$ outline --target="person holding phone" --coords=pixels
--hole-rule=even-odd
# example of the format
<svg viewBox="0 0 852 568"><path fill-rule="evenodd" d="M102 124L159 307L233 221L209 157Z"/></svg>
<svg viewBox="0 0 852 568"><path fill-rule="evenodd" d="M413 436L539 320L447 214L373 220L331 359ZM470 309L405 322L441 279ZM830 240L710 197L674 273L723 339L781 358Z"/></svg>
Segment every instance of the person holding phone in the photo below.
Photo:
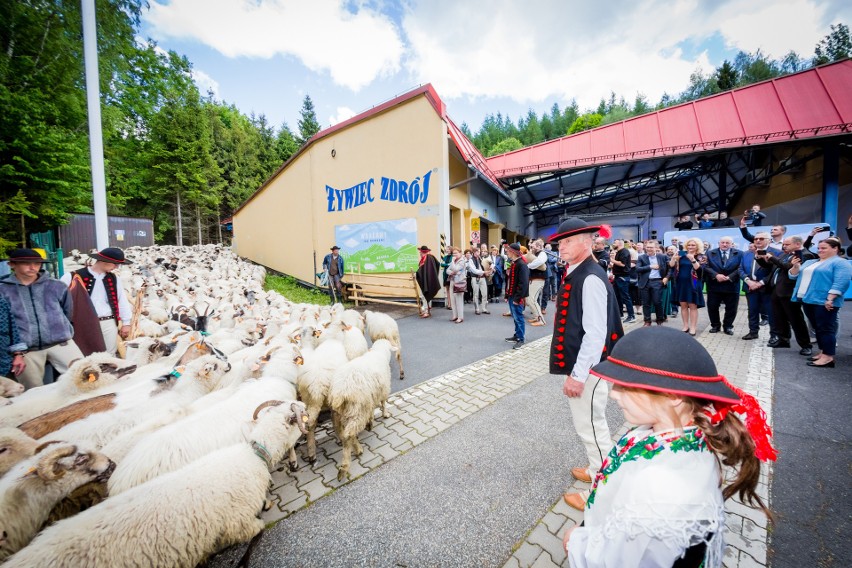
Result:
<svg viewBox="0 0 852 568"><path fill-rule="evenodd" d="M818 244L818 260L812 259L802 263L794 256L791 261L792 265L788 272L789 276L797 281L792 296L793 302L802 302L803 310L815 331L817 343L821 353L811 358L807 364L812 367L825 368L835 368L836 335L838 328L838 310L843 306L843 299L852 278L852 267L848 261L840 256L841 242L835 237L829 237Z"/></svg>
<svg viewBox="0 0 852 568"><path fill-rule="evenodd" d="M675 291L676 299L679 303L683 325L682 331L695 337L698 317L698 309L705 306L703 291L703 260L705 260L703 244L700 239L694 237L688 239L685 243L685 250L679 252L677 257L673 257L669 263L674 272L673 278L676 282Z"/></svg>
<svg viewBox="0 0 852 568"><path fill-rule="evenodd" d="M816 255L803 248L803 239L799 236L792 236L785 239L783 244L784 248L780 256L766 255L757 257L758 263L772 270L770 278L771 288L771 309L775 319L774 326L776 335L767 345L772 348L787 348L791 346L791 328L796 341L800 348L799 354L808 357L812 355L812 348L807 326L800 302L792 302L792 296L796 281L787 274L792 265L792 259L797 258L800 263L804 260L816 259Z"/></svg>
<svg viewBox="0 0 852 568"><path fill-rule="evenodd" d="M774 332L774 319L771 308L770 268L757 262L758 258L772 253L768 248L770 234L766 232L760 232L755 235L753 244L755 248L754 253L750 250L743 254L739 270L740 279L743 281L748 307L749 333L742 337L743 341L757 339L761 320L761 314L767 314L770 328L770 335L777 336Z"/></svg>

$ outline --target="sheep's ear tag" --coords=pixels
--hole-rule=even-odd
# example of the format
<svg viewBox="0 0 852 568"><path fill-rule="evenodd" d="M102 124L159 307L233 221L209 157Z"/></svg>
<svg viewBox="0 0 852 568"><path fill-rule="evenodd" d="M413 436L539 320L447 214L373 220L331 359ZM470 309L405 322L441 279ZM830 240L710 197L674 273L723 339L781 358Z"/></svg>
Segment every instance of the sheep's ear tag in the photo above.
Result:
<svg viewBox="0 0 852 568"><path fill-rule="evenodd" d="M202 336L206 336L210 335L209 332L205 331L200 331L200 332Z"/></svg>
<svg viewBox="0 0 852 568"><path fill-rule="evenodd" d="M97 375L96 375L93 373L88 373L87 376L87 382L89 382L89 383L97 381Z"/></svg>
<svg viewBox="0 0 852 568"><path fill-rule="evenodd" d="M307 423L308 421L308 416L306 415L302 415L302 419L303 423Z"/></svg>
<svg viewBox="0 0 852 568"><path fill-rule="evenodd" d="M27 472L26 474L27 476L35 474L37 472L37 468L35 467L31 467Z"/></svg>

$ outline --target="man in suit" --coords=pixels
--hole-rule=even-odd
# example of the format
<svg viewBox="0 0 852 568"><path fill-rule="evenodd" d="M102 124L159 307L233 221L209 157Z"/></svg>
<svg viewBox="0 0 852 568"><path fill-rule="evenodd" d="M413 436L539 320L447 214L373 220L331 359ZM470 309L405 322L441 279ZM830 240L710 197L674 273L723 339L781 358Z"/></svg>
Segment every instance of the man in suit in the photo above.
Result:
<svg viewBox="0 0 852 568"><path fill-rule="evenodd" d="M740 276L739 271L743 253L733 247L733 238L725 236L719 240L719 247L711 250L707 254L707 262L704 269L707 285L707 297L706 306L711 325L709 333L717 333L722 330L728 335L733 335L733 325L736 316L740 295ZM720 318L720 307L723 303L725 307L724 323Z"/></svg>
<svg viewBox="0 0 852 568"><path fill-rule="evenodd" d="M743 254L739 270L740 277L744 284L748 306L749 333L741 339L748 340L757 339L760 325L760 313L768 314L769 323L771 336L775 336L774 315L771 308L771 284L770 279L771 271L757 262L757 258L761 256L774 255L774 253L768 246L771 238L769 232L759 232L754 237L755 252L749 251Z"/></svg>
<svg viewBox="0 0 852 568"><path fill-rule="evenodd" d="M644 326L651 326L651 312L652 306L656 314L656 324L661 326L667 318L662 303L662 294L668 281L668 257L658 251L658 243L654 240L647 240L644 246L644 253L637 257L636 270L638 277L638 285L643 310Z"/></svg>
<svg viewBox="0 0 852 568"><path fill-rule="evenodd" d="M803 239L798 236L791 236L783 240L783 251L781 257L769 256L757 259L760 264L772 269L770 280L772 284L771 305L775 320L775 338L769 342L768 346L774 348L790 348L791 328L800 348L799 354L806 356L812 356L812 348L807 326L805 321L800 302L792 302L792 296L796 281L789 277L788 271L792 266L792 258L797 255L802 262L816 258L814 254L803 248Z"/></svg>

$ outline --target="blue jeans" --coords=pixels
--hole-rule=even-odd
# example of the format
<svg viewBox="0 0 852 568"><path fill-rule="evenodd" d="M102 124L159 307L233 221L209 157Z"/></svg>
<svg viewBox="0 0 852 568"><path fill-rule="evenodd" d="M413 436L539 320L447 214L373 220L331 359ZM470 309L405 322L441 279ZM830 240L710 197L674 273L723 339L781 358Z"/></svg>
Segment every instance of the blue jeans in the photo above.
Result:
<svg viewBox="0 0 852 568"><path fill-rule="evenodd" d="M524 306L518 303L513 299L509 299L509 307L515 326L515 337L524 342L525 334L525 320L523 315L524 311Z"/></svg>
<svg viewBox="0 0 852 568"><path fill-rule="evenodd" d="M627 317L634 319L635 315L629 287L630 285L630 280L629 276L616 276L615 281L617 288L619 304L619 307L626 305Z"/></svg>

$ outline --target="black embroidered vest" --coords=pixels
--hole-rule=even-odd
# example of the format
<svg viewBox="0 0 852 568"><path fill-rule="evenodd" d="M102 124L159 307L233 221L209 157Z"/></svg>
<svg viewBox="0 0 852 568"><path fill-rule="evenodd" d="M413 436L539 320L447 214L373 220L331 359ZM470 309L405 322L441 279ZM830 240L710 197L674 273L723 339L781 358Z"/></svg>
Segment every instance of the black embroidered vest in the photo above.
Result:
<svg viewBox="0 0 852 568"><path fill-rule="evenodd" d="M554 331L551 344L549 373L559 375L568 375L572 371L577 359L585 332L582 326L582 295L584 282L589 277L595 277L602 280L607 290L607 335L603 349L601 360L605 360L614 345L624 334L618 307L614 291L603 269L591 255L578 265L576 269L566 276L560 288L557 301Z"/></svg>
<svg viewBox="0 0 852 568"><path fill-rule="evenodd" d="M119 313L117 289L117 277L111 273L106 273L103 282L105 288L108 301L114 317L118 321L119 317ZM96 280L89 270L84 267L76 272L82 279L88 294L91 296Z"/></svg>

